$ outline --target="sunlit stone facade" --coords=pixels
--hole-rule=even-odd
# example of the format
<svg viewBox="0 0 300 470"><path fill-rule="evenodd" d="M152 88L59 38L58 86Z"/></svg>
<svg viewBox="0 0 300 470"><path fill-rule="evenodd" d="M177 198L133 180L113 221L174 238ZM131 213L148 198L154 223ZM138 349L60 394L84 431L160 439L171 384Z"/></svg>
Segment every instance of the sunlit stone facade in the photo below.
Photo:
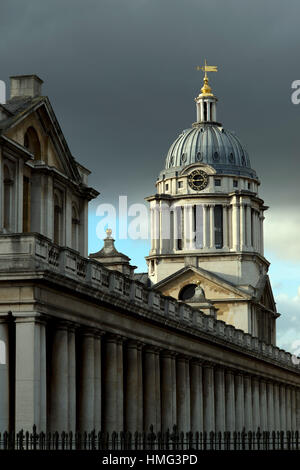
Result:
<svg viewBox="0 0 300 470"><path fill-rule="evenodd" d="M76 162L70 154L48 99L40 96L40 81L36 76L14 78L13 87L14 98L1 108L0 165L1 172L0 298L0 433L7 429L30 430L35 423L38 431L55 431L128 430L132 432L146 430L152 425L155 431L171 429L175 423L181 431L256 430L258 426L267 430L294 430L300 428L300 369L294 357L275 346L275 340L264 341L254 334L220 319L206 285L216 282L217 278L191 263L182 268L178 285L193 275L202 281L197 285L194 300L181 301L137 280L127 257L117 252L109 233L102 251L87 258L87 200L97 196L97 192L87 186L88 171ZM233 305L242 291L219 273L218 289L230 293ZM232 256L232 263L244 263L244 256L256 257L265 269L266 263L258 252L237 253L223 252ZM251 289L246 288L239 306L250 301ZM251 204L260 204L251 193L247 195ZM77 210L72 211L73 201Z"/></svg>

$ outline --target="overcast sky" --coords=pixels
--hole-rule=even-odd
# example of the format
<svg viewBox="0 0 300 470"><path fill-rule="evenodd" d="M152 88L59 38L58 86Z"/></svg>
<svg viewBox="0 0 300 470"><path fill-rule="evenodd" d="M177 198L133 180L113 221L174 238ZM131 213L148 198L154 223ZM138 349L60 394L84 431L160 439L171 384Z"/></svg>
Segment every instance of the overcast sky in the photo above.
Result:
<svg viewBox="0 0 300 470"><path fill-rule="evenodd" d="M218 98L218 119L225 127L236 132L248 150L253 168L257 171L262 183L260 192L270 209L266 214L266 252L272 262L271 274L278 305L284 317L278 321L281 345L287 347L300 337L300 296L297 290L300 284L300 252L299 243L300 217L299 204L300 178L300 107L291 103L291 83L300 78L299 50L300 30L299 26L300 4L298 0L281 1L277 0L94 0L0 0L0 79L8 81L10 75L37 73L44 81L43 91L50 99L74 157L93 171L89 182L102 193L99 200L91 206L91 251L102 245L95 235L95 204L116 201L119 195L128 195L130 202L143 202L144 197L155 192L154 182L164 163L168 148L181 130L189 127L195 120L195 99L202 85L202 75L194 69L206 59L210 65L218 65L219 71L210 78L213 89ZM134 244L119 244L142 270L145 266L142 260L148 249L147 243ZM293 311L294 323L288 324L293 315L281 309Z"/></svg>

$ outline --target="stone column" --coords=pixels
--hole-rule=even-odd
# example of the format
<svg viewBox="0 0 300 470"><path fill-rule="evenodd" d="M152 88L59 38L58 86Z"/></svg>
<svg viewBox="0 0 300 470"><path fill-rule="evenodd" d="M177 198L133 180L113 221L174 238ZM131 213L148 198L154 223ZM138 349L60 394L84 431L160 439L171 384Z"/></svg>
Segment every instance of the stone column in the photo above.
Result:
<svg viewBox="0 0 300 470"><path fill-rule="evenodd" d="M296 390L296 406L297 410L296 417L296 422L297 430L299 430L300 428L300 390L298 387Z"/></svg>
<svg viewBox="0 0 300 470"><path fill-rule="evenodd" d="M261 426L260 415L260 410L259 389L259 382L257 377L253 377L252 380L252 408L253 412L252 419L253 427L253 431L256 432L259 426L260 427Z"/></svg>
<svg viewBox="0 0 300 470"><path fill-rule="evenodd" d="M124 384L123 386L124 373L123 347L124 338L118 336L117 339L116 353L117 355L117 428L119 432L124 430Z"/></svg>
<svg viewBox="0 0 300 470"><path fill-rule="evenodd" d="M292 427L291 420L291 390L290 386L286 386L286 421L287 431L291 431L291 425Z"/></svg>
<svg viewBox="0 0 300 470"><path fill-rule="evenodd" d="M275 412L274 399L274 387L272 382L268 381L267 384L267 413L268 431L272 431L275 430L275 415L274 410Z"/></svg>
<svg viewBox="0 0 300 470"><path fill-rule="evenodd" d="M25 318L16 318L16 379L15 423L16 431L23 430L32 430L32 427L35 423L38 432L42 431L46 432L46 334L45 323L37 317Z"/></svg>
<svg viewBox="0 0 300 470"><path fill-rule="evenodd" d="M237 432L242 431L245 425L245 415L244 417L245 412L244 391L244 378L242 374L241 373L237 373L235 377L235 424L236 430Z"/></svg>
<svg viewBox="0 0 300 470"><path fill-rule="evenodd" d="M235 432L235 392L234 375L231 370L226 370L225 375L225 390L226 412L226 431Z"/></svg>
<svg viewBox="0 0 300 470"><path fill-rule="evenodd" d="M160 378L159 355L158 348L147 346L144 353L144 366L145 370L144 379L144 423L145 431L148 432L151 425L153 425L153 429L155 433L161 430L161 420L160 416L161 412L160 403Z"/></svg>
<svg viewBox="0 0 300 470"><path fill-rule="evenodd" d="M210 207L210 247L211 249L215 248L215 232L214 215L214 205L211 204Z"/></svg>
<svg viewBox="0 0 300 470"><path fill-rule="evenodd" d="M208 248L209 246L209 242L208 225L207 221L208 215L208 210L209 206L207 204L203 204L203 248L204 250Z"/></svg>
<svg viewBox="0 0 300 470"><path fill-rule="evenodd" d="M137 403L138 407L137 418L137 431L141 433L144 429L143 416L143 371L142 350L142 343L138 343L137 358L137 370L138 374L137 379Z"/></svg>
<svg viewBox="0 0 300 470"><path fill-rule="evenodd" d="M9 353L9 329L8 318L0 318L0 432L1 434L6 431L9 431L10 427L13 423L9 423L10 396L10 391L9 368L10 364Z"/></svg>
<svg viewBox="0 0 300 470"><path fill-rule="evenodd" d="M224 368L217 366L215 369L215 431L223 433L225 430L225 379Z"/></svg>
<svg viewBox="0 0 300 470"><path fill-rule="evenodd" d="M203 432L203 395L202 372L202 368L200 363L196 361L192 361L190 365L190 374L191 406L191 428L192 432Z"/></svg>
<svg viewBox="0 0 300 470"><path fill-rule="evenodd" d="M171 431L177 420L176 417L176 371L174 371L174 357L170 351L164 351L161 356L161 366L162 370L161 381L161 398L162 420L162 430L165 431L168 429ZM175 384L173 383L175 378Z"/></svg>
<svg viewBox="0 0 300 470"><path fill-rule="evenodd" d="M263 214L263 211L261 211L259 219L260 221L260 253L263 257L264 253L264 237L263 222L265 218Z"/></svg>
<svg viewBox="0 0 300 470"><path fill-rule="evenodd" d="M159 252L160 242L160 216L159 205L156 200L154 207L153 205L153 218L154 224L153 228L154 228L153 232L154 238L154 247L155 253L158 253Z"/></svg>
<svg viewBox="0 0 300 470"><path fill-rule="evenodd" d="M137 431L138 425L138 357L138 342L131 340L126 343L126 368L127 372L126 376L125 401L125 430L133 433Z"/></svg>
<svg viewBox="0 0 300 470"><path fill-rule="evenodd" d="M68 358L69 354L68 335L68 325L65 323L57 323L55 326L55 330L53 335L52 350L51 376L50 385L51 394L50 403L50 411L49 415L50 419L50 429L52 432L56 431L60 432L64 431L68 431L69 417L69 363Z"/></svg>
<svg viewBox="0 0 300 470"><path fill-rule="evenodd" d="M205 363L203 370L203 400L204 422L204 431L208 432L215 431L215 413L214 390L214 369L212 364Z"/></svg>
<svg viewBox="0 0 300 470"><path fill-rule="evenodd" d="M245 228L245 207L244 203L241 203L240 206L240 249L241 251L244 250L245 246L245 237L246 233Z"/></svg>
<svg viewBox="0 0 300 470"><path fill-rule="evenodd" d="M223 204L223 248L228 248L229 246L228 227L228 206L227 204Z"/></svg>
<svg viewBox="0 0 300 470"><path fill-rule="evenodd" d="M251 378L249 375L245 375L244 378L244 412L245 426L246 432L251 431L252 431L253 427L252 412L252 393Z"/></svg>
<svg viewBox="0 0 300 470"><path fill-rule="evenodd" d="M233 248L236 252L240 250L240 213L239 208L238 197L234 196L233 200L232 209L232 232Z"/></svg>
<svg viewBox="0 0 300 470"><path fill-rule="evenodd" d="M286 394L285 385L281 384L280 387L280 425L281 431L286 431L287 429L286 409Z"/></svg>
<svg viewBox="0 0 300 470"><path fill-rule="evenodd" d="M248 204L246 207L246 227L247 243L246 243L248 248L251 248L252 245L251 240L251 205Z"/></svg>
<svg viewBox="0 0 300 470"><path fill-rule="evenodd" d="M189 406L190 400L189 377L189 364L187 358L183 356L178 356L176 363L176 385L177 407L177 423L179 431L188 432L190 429L190 411Z"/></svg>
<svg viewBox="0 0 300 470"><path fill-rule="evenodd" d="M95 332L94 341L94 383L95 387L94 392L94 426L97 433L102 429L101 414L102 395L101 390L101 332Z"/></svg>
<svg viewBox="0 0 300 470"><path fill-rule="evenodd" d="M274 386L274 420L275 422L274 427L275 431L279 431L281 430L280 421L280 404L279 387L278 383L275 383Z"/></svg>
<svg viewBox="0 0 300 470"><path fill-rule="evenodd" d="M103 409L104 417L104 430L110 433L114 431L119 432L118 425L118 355L117 348L118 340L116 335L107 335L105 339L104 384L104 405Z"/></svg>
<svg viewBox="0 0 300 470"><path fill-rule="evenodd" d="M296 389L294 388L292 388L291 393L291 406L292 410L291 415L291 421L292 421L291 425L292 431L296 431L297 429L297 410L296 393Z"/></svg>
<svg viewBox="0 0 300 470"><path fill-rule="evenodd" d="M91 432L94 428L94 414L95 392L95 364L94 359L95 355L94 332L93 330L86 329L81 333L80 376L80 389L78 415L78 420L79 430L83 432L84 431Z"/></svg>
<svg viewBox="0 0 300 470"><path fill-rule="evenodd" d="M267 399L266 384L265 380L261 379L259 388L260 394L260 416L261 430L263 431L267 431L268 429L267 416Z"/></svg>
<svg viewBox="0 0 300 470"><path fill-rule="evenodd" d="M68 430L74 433L76 432L76 361L75 338L75 325L68 325L68 360L69 364L68 369L68 389L69 393L68 400Z"/></svg>

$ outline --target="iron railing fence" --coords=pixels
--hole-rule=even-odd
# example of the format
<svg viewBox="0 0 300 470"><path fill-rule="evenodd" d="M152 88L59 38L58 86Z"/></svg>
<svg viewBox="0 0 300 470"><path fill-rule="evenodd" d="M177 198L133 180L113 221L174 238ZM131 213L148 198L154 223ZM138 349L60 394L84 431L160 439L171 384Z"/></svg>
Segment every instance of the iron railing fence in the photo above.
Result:
<svg viewBox="0 0 300 470"><path fill-rule="evenodd" d="M193 450L197 451L212 450L300 450L299 431L260 431L259 427L257 431L227 432L187 432L179 432L175 426L172 431L154 433L152 426L149 432L123 432L119 433L115 432L109 434L105 432L79 432L73 433L43 432L37 433L35 425L32 432L22 430L17 433L9 432L0 433L0 450L150 450L157 451L161 450L170 451Z"/></svg>

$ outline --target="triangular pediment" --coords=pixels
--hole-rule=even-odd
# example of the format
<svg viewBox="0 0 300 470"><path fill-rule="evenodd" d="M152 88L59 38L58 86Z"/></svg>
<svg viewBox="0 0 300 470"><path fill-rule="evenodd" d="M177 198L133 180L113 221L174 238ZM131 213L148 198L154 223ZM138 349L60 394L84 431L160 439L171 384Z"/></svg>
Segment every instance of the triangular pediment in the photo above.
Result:
<svg viewBox="0 0 300 470"><path fill-rule="evenodd" d="M6 121L5 129L2 131L4 135L21 145L27 147L24 141L26 132L30 129L34 129L38 138L40 149L40 154L38 157L32 152L35 157L34 164L37 165L41 162L51 168L53 168L74 181L79 182L81 179L76 162L70 151L51 105L47 97L41 97L25 102L22 107L20 102L19 109L16 103L14 109L11 104L9 109L13 109L13 115L10 119Z"/></svg>
<svg viewBox="0 0 300 470"><path fill-rule="evenodd" d="M276 302L275 302L269 277L268 275L264 275L260 280L256 286L256 301L268 310L275 312L276 312Z"/></svg>
<svg viewBox="0 0 300 470"><path fill-rule="evenodd" d="M174 273L155 285L153 287L161 292L165 295L168 295L178 299L183 288L190 284L195 284L199 281L204 290L206 298L213 301L216 300L245 300L250 298L249 294L226 280L215 274L201 268L196 268L192 266L188 266Z"/></svg>

